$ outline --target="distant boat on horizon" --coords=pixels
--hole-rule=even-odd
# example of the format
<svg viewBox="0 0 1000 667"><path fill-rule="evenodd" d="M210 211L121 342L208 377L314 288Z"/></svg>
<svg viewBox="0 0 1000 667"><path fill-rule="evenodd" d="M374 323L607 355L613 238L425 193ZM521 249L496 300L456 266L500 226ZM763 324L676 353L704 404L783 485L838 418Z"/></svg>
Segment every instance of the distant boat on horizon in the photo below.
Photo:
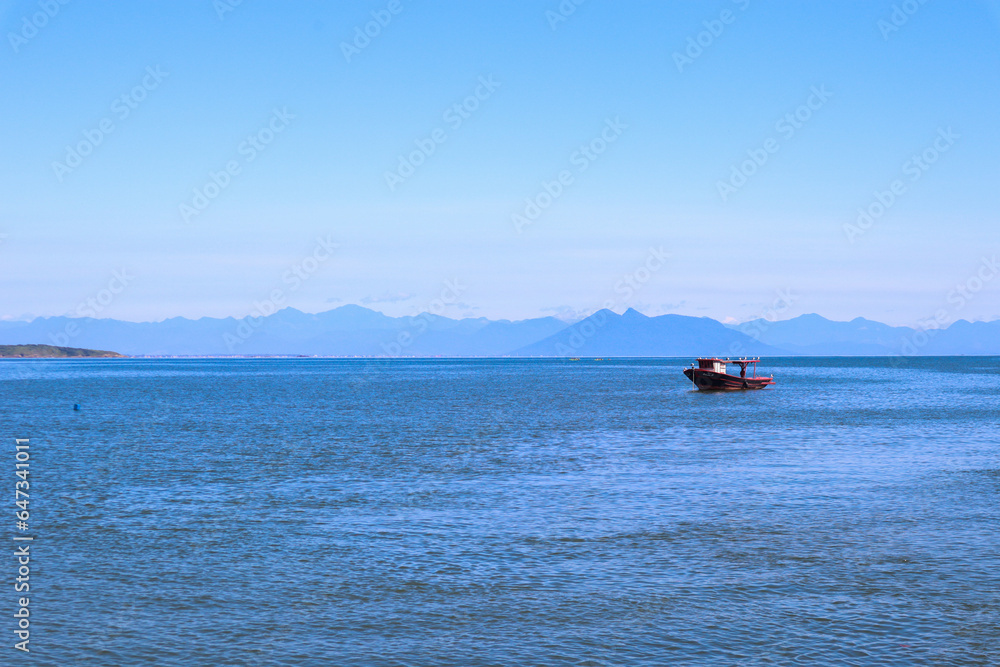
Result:
<svg viewBox="0 0 1000 667"><path fill-rule="evenodd" d="M757 358L724 359L718 358L697 358L697 367L693 364L682 372L693 382L697 389L707 391L716 391L762 389L774 384L773 376L757 376L757 364L761 359ZM741 368L739 376L727 374L727 367L729 363L736 364ZM753 376L747 376L747 366L753 364Z"/></svg>

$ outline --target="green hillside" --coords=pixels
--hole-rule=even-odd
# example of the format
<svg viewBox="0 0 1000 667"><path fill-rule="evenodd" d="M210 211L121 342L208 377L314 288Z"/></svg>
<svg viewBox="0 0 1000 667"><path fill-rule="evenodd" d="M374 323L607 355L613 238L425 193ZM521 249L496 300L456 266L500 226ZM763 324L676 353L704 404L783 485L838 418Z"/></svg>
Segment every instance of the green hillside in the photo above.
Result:
<svg viewBox="0 0 1000 667"><path fill-rule="evenodd" d="M61 358L84 357L123 357L124 355L109 351L64 347L39 344L28 344L24 345L0 345L0 358Z"/></svg>

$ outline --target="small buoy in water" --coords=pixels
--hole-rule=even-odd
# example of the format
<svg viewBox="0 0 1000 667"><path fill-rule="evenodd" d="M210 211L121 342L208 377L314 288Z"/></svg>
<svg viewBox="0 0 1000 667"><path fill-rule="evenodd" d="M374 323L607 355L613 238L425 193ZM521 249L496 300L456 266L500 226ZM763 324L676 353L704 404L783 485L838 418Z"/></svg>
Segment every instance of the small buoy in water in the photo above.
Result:
<svg viewBox="0 0 1000 667"><path fill-rule="evenodd" d="M79 404L74 404L73 408L75 411L79 411L81 409Z"/></svg>

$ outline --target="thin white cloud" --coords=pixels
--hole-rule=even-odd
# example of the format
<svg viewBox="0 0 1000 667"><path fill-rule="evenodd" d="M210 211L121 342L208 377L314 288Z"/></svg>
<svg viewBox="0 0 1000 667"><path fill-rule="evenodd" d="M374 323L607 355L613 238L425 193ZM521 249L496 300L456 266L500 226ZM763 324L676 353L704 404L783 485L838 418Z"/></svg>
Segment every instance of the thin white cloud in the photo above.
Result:
<svg viewBox="0 0 1000 667"><path fill-rule="evenodd" d="M359 303L366 305L382 303L398 303L412 299L415 295L411 293L400 292L396 293L391 293L387 292L380 295L374 296L367 296L361 299Z"/></svg>

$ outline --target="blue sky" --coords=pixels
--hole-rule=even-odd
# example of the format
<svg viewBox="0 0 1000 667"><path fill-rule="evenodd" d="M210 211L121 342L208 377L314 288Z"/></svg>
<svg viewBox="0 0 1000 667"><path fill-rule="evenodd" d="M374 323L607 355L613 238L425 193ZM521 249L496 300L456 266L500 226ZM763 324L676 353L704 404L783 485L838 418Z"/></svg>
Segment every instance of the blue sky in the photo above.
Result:
<svg viewBox="0 0 1000 667"><path fill-rule="evenodd" d="M446 315L518 319L553 314L569 317L604 307L742 320L762 315L781 301L780 318L813 311L834 319L868 318L911 326L945 307L951 319L1000 319L999 281L986 281L959 308L947 298L956 285L967 284L1000 249L999 209L1000 10L995 2L612 2L593 0L544 1L293 3L213 0L126 3L0 1L0 262L1 316L76 314L87 299L115 287L99 316L135 320L247 314L277 290L282 303L311 313L354 302L398 316L422 311L448 291ZM858 209L878 213L860 227ZM934 161L915 167L911 157L925 155Z"/></svg>

